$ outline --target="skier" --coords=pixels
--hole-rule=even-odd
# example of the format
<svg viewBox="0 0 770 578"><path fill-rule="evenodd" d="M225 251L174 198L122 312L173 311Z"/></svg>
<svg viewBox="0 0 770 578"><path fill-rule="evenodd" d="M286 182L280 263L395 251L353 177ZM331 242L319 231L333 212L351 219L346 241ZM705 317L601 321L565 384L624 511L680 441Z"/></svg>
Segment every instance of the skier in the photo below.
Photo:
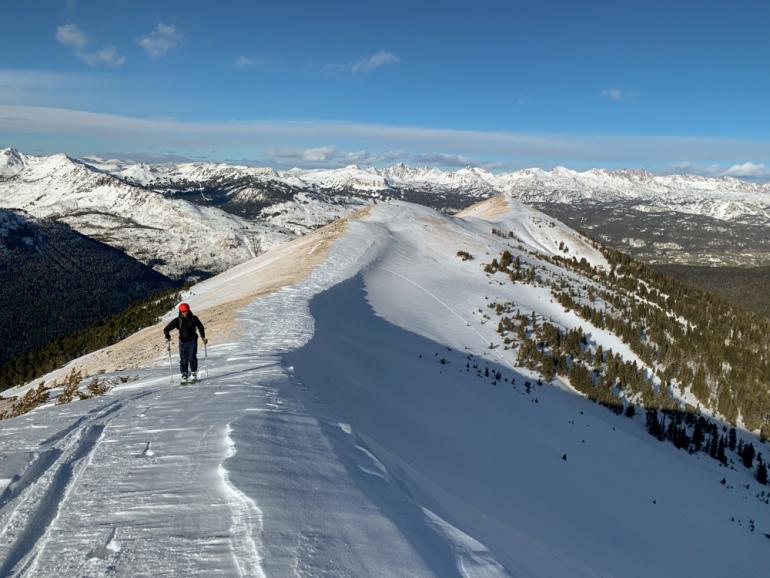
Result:
<svg viewBox="0 0 770 578"><path fill-rule="evenodd" d="M182 382L186 383L189 375L188 368L192 373L192 382L197 381L197 370L198 366L197 353L197 344L198 336L196 329L200 331L200 335L205 345L206 343L205 330L203 325L198 317L192 314L190 307L187 303L181 303L178 308L179 312L179 316L173 319L163 330L167 342L171 340L170 331L176 328L179 332L180 370L182 377Z"/></svg>

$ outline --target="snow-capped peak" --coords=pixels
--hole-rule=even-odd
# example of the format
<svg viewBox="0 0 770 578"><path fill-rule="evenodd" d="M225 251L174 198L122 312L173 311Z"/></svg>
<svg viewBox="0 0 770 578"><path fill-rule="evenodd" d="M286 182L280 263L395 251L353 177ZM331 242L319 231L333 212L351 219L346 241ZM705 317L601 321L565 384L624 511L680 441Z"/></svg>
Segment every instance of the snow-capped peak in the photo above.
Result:
<svg viewBox="0 0 770 578"><path fill-rule="evenodd" d="M14 148L6 148L0 150L0 177L4 177L6 178L14 176L23 170L25 166L24 155Z"/></svg>

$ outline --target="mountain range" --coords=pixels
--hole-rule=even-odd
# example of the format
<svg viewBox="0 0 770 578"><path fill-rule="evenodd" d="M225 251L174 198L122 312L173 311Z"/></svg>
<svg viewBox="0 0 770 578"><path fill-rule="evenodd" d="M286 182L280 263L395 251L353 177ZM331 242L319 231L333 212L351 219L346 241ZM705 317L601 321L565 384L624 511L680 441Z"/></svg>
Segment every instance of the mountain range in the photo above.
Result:
<svg viewBox="0 0 770 578"><path fill-rule="evenodd" d="M770 186L726 177L710 178L693 175L655 175L646 171L595 169L581 172L559 167L552 170L530 169L498 174L474 166L450 172L434 168L414 168L401 164L384 168L352 166L328 170L287 170L203 162L150 164L88 157L78 160L61 155L35 157L10 149L0 150L0 206L24 209L36 216L60 218L83 233L123 249L136 258L166 274L179 277L216 273L259 252L329 222L371 200L398 199L419 203L451 213L485 198L504 193L538 208L601 241L653 263L701 265L770 265ZM217 259L206 248L216 246Z"/></svg>

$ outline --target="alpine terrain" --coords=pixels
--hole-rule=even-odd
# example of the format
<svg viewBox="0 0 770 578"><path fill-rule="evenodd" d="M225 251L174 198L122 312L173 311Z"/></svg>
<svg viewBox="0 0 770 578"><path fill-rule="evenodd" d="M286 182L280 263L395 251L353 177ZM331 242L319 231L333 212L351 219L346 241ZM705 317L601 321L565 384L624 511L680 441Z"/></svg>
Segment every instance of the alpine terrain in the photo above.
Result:
<svg viewBox="0 0 770 578"><path fill-rule="evenodd" d="M537 207L596 238L650 262L710 265L770 265L770 184L760 184L728 177L711 178L685 174L656 175L644 170L619 170L595 169L582 172L559 167L549 171L535 168L506 173L495 173L473 166L450 172L431 167L417 168L400 164L384 168L350 166L338 169L292 170L280 172L269 168L256 168L213 163L148 164L90 159L84 160L128 182L202 203L215 205L240 215L273 219L287 211L292 199L303 205L313 198L325 203L332 199L344 204L352 197L401 199L452 212L497 194L508 194ZM290 213L277 221L282 224L304 220Z"/></svg>
<svg viewBox="0 0 770 578"><path fill-rule="evenodd" d="M495 177L510 185L491 184L482 170L424 175L448 180L442 194L420 185L408 169L271 173L263 169L239 169L243 183L213 198L207 187L233 167L127 167L58 157L34 158L9 153L0 199L37 217L53 216L122 247L139 259L161 259L170 273L186 269L160 250L140 254L139 235L175 242L163 224L168 215L219 240L207 262L201 246L197 268L223 260L244 262L193 286L181 297L205 325L209 346L199 345L202 382L180 387L175 344L169 359L161 329L177 312L171 309L156 325L2 394L0 430L0 575L36 576L177 575L302 576L766 576L770 561L766 441L770 430L770 323L663 276L631 258L590 240L556 219L521 203L515 175ZM304 198L309 203L337 203L344 217L244 261L243 251L256 250L248 235L276 215L271 230L290 229ZM456 190L478 202L453 215L393 197L439 193L453 206ZM101 185L99 198L131 209L120 217L78 184L81 179ZM764 191L746 192L746 203L765 203ZM719 214L708 219L739 221L742 216ZM360 196L383 201L361 207ZM199 182L197 170L212 170Z"/></svg>
<svg viewBox="0 0 770 578"><path fill-rule="evenodd" d="M770 186L728 177L710 178L687 174L655 175L643 170L617 170L595 169L581 172L559 167L549 171L536 168L497 174L474 166L450 172L431 167L416 168L400 164L385 168L350 166L337 169L287 170L206 162L148 164L88 157L78 160L61 155L37 157L6 148L0 152L0 206L23 209L38 217L52 217L70 224L80 232L120 248L163 273L179 276L217 273L271 247L321 226L359 207L362 201L393 199L417 202L452 214L482 199L505 193L538 208L601 241L652 263L720 266L727 265L758 266L770 264ZM189 248L195 263L174 263L181 243Z"/></svg>

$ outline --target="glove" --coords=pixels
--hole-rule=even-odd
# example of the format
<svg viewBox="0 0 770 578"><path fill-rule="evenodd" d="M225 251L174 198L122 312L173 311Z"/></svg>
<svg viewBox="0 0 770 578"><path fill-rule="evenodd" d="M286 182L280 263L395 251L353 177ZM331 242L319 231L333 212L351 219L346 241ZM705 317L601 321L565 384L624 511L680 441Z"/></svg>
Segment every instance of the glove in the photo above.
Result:
<svg viewBox="0 0 770 578"><path fill-rule="evenodd" d="M203 343L205 344L209 343L208 342L207 338L203 337L205 338L202 338Z"/></svg>
<svg viewBox="0 0 770 578"><path fill-rule="evenodd" d="M172 341L171 340L170 336L166 336L165 339L168 342Z"/></svg>

